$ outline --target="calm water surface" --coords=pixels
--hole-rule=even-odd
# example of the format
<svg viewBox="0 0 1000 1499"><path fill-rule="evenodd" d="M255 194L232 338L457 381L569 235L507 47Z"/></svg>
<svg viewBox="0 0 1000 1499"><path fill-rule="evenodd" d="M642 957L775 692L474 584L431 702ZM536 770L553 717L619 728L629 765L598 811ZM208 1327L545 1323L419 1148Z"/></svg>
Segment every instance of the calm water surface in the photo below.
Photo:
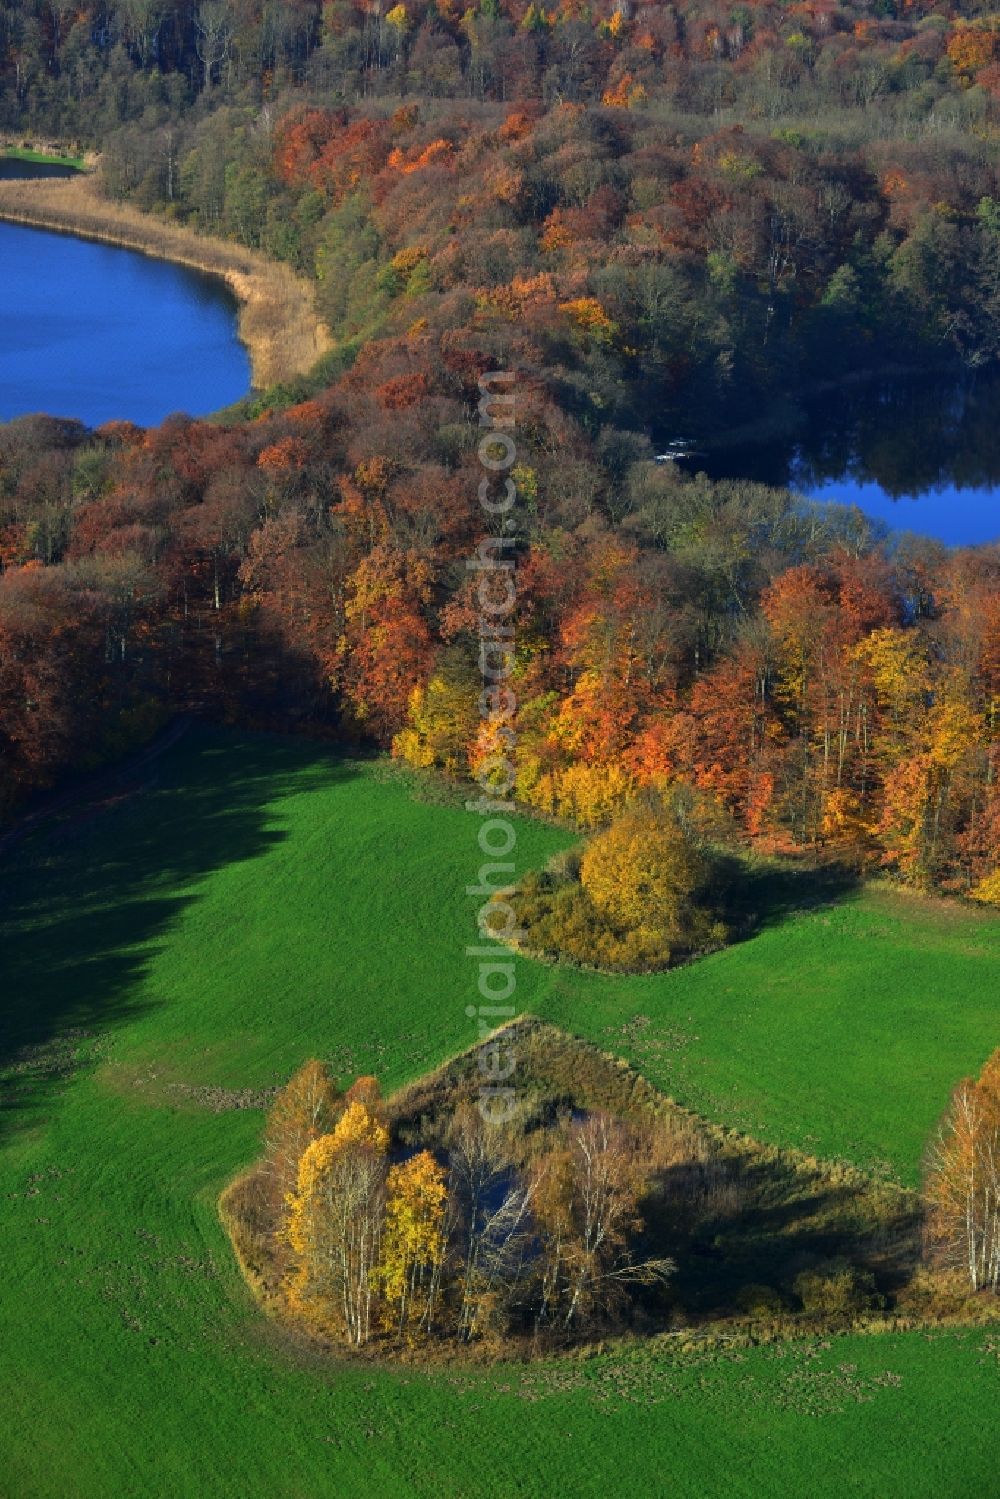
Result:
<svg viewBox="0 0 1000 1499"><path fill-rule="evenodd" d="M235 300L220 280L133 252L56 234L0 223L0 421L35 412L79 418L90 426L120 418L151 426L176 411L203 416L240 398L250 387L249 358L237 337ZM810 498L851 504L895 530L911 530L957 545L1000 540L1000 376L954 382L942 379L872 381L801 402L785 435L762 442L707 445L686 467L703 469L713 477L747 478L792 488ZM4 170L21 172L18 164L3 163Z"/></svg>
<svg viewBox="0 0 1000 1499"><path fill-rule="evenodd" d="M973 544L1000 540L1000 378L994 375L955 381L935 379L871 381L800 403L797 422L785 436L761 443L710 446L685 467L701 468L713 477L747 478L794 489L810 498L853 505L895 530L909 530L953 544Z"/></svg>
<svg viewBox="0 0 1000 1499"><path fill-rule="evenodd" d="M0 180L7 179L67 178L78 175L77 168L58 162L39 162L25 161L14 157L0 156Z"/></svg>
<svg viewBox="0 0 1000 1499"><path fill-rule="evenodd" d="M79 419L91 426L119 418L151 426L175 411L203 416L242 397L250 387L249 358L237 336L236 301L221 280L134 252L61 235L0 222L0 421L36 412Z"/></svg>

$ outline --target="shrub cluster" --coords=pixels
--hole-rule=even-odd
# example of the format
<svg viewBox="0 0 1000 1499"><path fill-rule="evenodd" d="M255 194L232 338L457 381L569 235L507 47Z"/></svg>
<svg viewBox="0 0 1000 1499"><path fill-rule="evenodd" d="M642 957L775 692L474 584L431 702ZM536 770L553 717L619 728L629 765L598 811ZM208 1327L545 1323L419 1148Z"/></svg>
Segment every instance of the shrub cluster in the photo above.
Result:
<svg viewBox="0 0 1000 1499"><path fill-rule="evenodd" d="M728 932L719 912L725 869L700 829L695 805L681 787L666 795L648 795L630 804L607 829L594 837L582 852L557 857L545 871L530 873L512 898L527 948L540 953L616 971L646 971L666 967L678 959L722 945Z"/></svg>

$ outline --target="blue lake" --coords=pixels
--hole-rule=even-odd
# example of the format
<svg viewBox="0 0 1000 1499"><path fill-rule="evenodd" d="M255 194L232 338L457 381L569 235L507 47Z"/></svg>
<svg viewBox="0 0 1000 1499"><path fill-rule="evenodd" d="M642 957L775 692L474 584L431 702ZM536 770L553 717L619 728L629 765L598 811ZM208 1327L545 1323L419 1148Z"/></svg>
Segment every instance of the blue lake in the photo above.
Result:
<svg viewBox="0 0 1000 1499"><path fill-rule="evenodd" d="M1000 540L1000 375L980 375L959 381L932 377L872 380L799 402L782 435L757 442L706 444L703 452L683 466L705 470L712 478L742 478L790 488L808 498L851 505L895 531L910 531L959 546Z"/></svg>
<svg viewBox="0 0 1000 1499"><path fill-rule="evenodd" d="M38 162L22 160L12 156L0 156L0 179L70 178L77 175L77 169L70 165L55 161Z"/></svg>
<svg viewBox="0 0 1000 1499"><path fill-rule="evenodd" d="M951 544L972 545L1000 540L1000 486L962 489L950 483L916 495L890 495L872 479L860 480L846 476L801 486L809 498L856 506L869 517L883 521L893 530L914 532L934 537Z"/></svg>
<svg viewBox="0 0 1000 1499"><path fill-rule="evenodd" d="M225 284L217 278L130 251L55 233L0 223L0 421L36 412L79 419L92 427L116 418L152 426L176 411L203 416L244 396L250 387L250 358L237 336L237 303Z"/></svg>

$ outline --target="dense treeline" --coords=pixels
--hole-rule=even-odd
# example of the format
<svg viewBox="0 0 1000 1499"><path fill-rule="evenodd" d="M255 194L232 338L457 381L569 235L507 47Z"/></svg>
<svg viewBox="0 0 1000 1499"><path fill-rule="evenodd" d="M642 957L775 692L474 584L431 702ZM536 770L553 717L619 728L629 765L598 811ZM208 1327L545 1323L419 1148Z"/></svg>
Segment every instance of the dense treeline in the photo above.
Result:
<svg viewBox="0 0 1000 1499"><path fill-rule="evenodd" d="M558 106L547 112L530 103L501 115L490 108L420 103L385 114L299 107L264 128L259 117L223 108L174 146L179 169L144 130L117 139L104 158L108 190L267 250L317 278L319 309L345 339L361 339L427 317L437 327L466 323L471 311L530 320L540 357L559 382L560 400L580 418L666 432L691 429L704 436L759 418L762 404L808 380L865 368L943 361L972 369L993 359L999 342L1000 197L994 153L977 139L863 144L740 123L718 127L665 120L653 112Z"/></svg>
<svg viewBox="0 0 1000 1499"><path fill-rule="evenodd" d="M1000 214L994 149L994 22L907 8L899 19L845 6L744 7L726 16L655 5L585 15L485 6L482 13L429 9L241 6L102 8L99 26L84 12L71 29L89 59L78 86L68 80L69 39L57 31L36 58L37 97L23 81L29 65L11 44L0 105L20 127L70 132L102 146L107 191L264 250L319 278L321 311L345 337L370 336L391 316L394 291L440 299L454 288L483 295L504 286L542 324L553 297L577 301L590 343L563 394L568 401L630 425L701 428L758 418L761 398L789 391L799 377L945 354L975 367L996 354ZM426 35L448 43L456 57L452 70L411 68ZM224 58L206 85L202 58L213 26ZM325 61L333 51L345 58L336 78Z"/></svg>
<svg viewBox="0 0 1000 1499"><path fill-rule="evenodd" d="M622 434L587 436L533 383L524 383L519 420L532 435L533 466L521 481L538 502L521 515L518 793L525 802L592 826L607 820L639 788L688 781L722 801L748 835L775 845L834 843L923 879L970 889L994 873L998 840L996 707L1000 685L1000 603L996 549L954 552L918 541L887 554L855 513L801 511L785 493L680 478L631 454L616 480L599 455ZM5 797L8 801L89 754L107 753L154 726L157 713L184 706L280 725L317 721L388 744L413 763L462 772L480 766L500 726L479 720L478 643L464 560L478 541L472 341L457 332L432 371L427 337L373 344L337 386L280 414L230 427L177 419L148 434L125 428L93 434L39 419L9 425L0 438L0 538L5 566L0 592Z"/></svg>
<svg viewBox="0 0 1000 1499"><path fill-rule="evenodd" d="M936 0L810 0L789 6L761 0L735 6L700 0L681 6L647 3L561 4L550 9L524 0L485 0L467 8L448 0L417 0L386 7L343 0L92 0L71 6L48 0L14 0L4 7L0 30L8 121L83 133L138 118L146 108L190 104L202 94L265 100L292 86L349 99L414 96L496 100L599 101L628 106L664 98L696 113L713 113L729 105L772 119L793 105L807 115L822 107L887 109L901 118L918 118L961 88L972 96L944 116L952 122L981 119L996 84L994 14L974 0L949 5Z"/></svg>
<svg viewBox="0 0 1000 1499"><path fill-rule="evenodd" d="M490 4L461 16L452 9L133 4L114 7L7 6L0 34L0 116L20 129L70 132L102 146L106 191L284 258L316 278L318 305L340 341L313 379L246 403L222 424L173 419L151 433L31 419L0 430L0 796L7 807L63 769L115 753L180 707L282 726L310 723L376 741L415 765L475 773L509 725L480 721L476 608L464 561L479 542L478 377L498 365L517 371L518 794L523 802L587 826L606 824L640 789L689 784L722 804L744 835L774 847L832 845L921 881L992 893L1000 835L996 774L1000 641L997 549L950 553L930 542L886 547L857 513L804 508L783 492L687 477L651 462L655 443L690 428L711 435L752 421L814 378L915 361L969 370L996 360L1000 311L1000 187L993 144L994 22L971 12L820 5L542 12Z"/></svg>

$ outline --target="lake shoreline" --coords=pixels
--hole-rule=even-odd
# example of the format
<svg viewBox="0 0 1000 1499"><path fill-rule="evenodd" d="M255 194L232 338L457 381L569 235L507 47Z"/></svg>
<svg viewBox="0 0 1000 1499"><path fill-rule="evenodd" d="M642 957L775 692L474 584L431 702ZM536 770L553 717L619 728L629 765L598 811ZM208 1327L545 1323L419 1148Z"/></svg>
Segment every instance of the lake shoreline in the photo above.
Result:
<svg viewBox="0 0 1000 1499"><path fill-rule="evenodd" d="M1000 447L995 436L1000 400L1000 368L964 368L958 360L941 358L914 363L888 362L809 383L776 405L755 423L733 428L682 465L689 474L697 470L713 481L739 481L786 489L816 504L854 508L896 536L909 532L951 547L996 546L1000 541L997 501L1000 494Z"/></svg>
<svg viewBox="0 0 1000 1499"><path fill-rule="evenodd" d="M313 288L304 277L256 252L107 200L100 196L92 177L0 180L0 221L67 234L128 249L223 278L239 302L239 337L249 352L254 389L263 389L307 372L332 345L331 335L315 310Z"/></svg>

